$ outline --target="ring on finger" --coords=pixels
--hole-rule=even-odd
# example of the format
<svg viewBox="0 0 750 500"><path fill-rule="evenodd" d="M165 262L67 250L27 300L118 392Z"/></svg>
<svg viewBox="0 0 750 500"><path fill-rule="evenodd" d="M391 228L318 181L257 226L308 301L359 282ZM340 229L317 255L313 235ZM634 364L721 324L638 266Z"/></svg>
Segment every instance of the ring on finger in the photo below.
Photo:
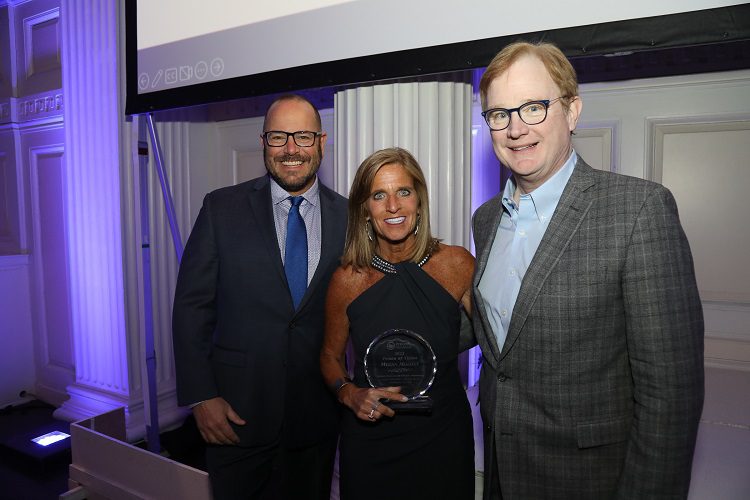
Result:
<svg viewBox="0 0 750 500"><path fill-rule="evenodd" d="M374 415L375 409L374 407L368 415L368 417L370 420L374 420Z"/></svg>

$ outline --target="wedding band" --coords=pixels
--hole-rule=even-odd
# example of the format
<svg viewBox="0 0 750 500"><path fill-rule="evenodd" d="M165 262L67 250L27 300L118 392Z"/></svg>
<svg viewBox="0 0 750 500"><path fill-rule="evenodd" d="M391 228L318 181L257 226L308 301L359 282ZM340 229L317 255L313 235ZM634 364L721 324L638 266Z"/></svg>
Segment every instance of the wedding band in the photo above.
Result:
<svg viewBox="0 0 750 500"><path fill-rule="evenodd" d="M381 405L380 401L377 401L374 407L373 406L373 410L375 410Z"/></svg>
<svg viewBox="0 0 750 500"><path fill-rule="evenodd" d="M374 419L374 415L375 409L373 408L370 413L369 412L368 418L372 420Z"/></svg>

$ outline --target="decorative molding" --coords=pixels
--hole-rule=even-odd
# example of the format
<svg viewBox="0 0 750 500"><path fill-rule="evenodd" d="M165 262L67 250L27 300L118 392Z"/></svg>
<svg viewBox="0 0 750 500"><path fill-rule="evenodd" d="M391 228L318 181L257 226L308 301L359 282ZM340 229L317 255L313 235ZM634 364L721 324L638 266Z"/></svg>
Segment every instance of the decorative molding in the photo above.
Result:
<svg viewBox="0 0 750 500"><path fill-rule="evenodd" d="M14 129L19 132L19 136L23 137L25 135L42 132L46 130L62 128L64 120L62 115L57 115L30 121L14 124Z"/></svg>
<svg viewBox="0 0 750 500"><path fill-rule="evenodd" d="M0 123L5 123L11 120L12 112L12 105L11 98L8 99L0 103Z"/></svg>
<svg viewBox="0 0 750 500"><path fill-rule="evenodd" d="M67 392L70 397L53 413L56 418L72 422L93 417L120 407L127 406L127 400L122 394L115 394L111 392L98 390L94 387L81 385L77 383L67 387Z"/></svg>
<svg viewBox="0 0 750 500"><path fill-rule="evenodd" d="M734 130L750 130L750 113L730 113L718 115L714 114L706 115L686 115L663 118L658 117L646 118L646 146L645 150L646 156L644 166L644 178L660 183L662 182L663 153L664 137L670 134L704 132L716 132Z"/></svg>
<svg viewBox="0 0 750 500"><path fill-rule="evenodd" d="M55 366L66 371L68 378L73 379L75 367L69 364L65 365L55 362L49 352L48 341L50 333L47 328L48 321L47 314L47 296L52 293L53 301L60 297L50 289L49 276L45 276L45 250L43 246L42 224L46 217L41 211L42 202L39 190L40 182L39 159L45 157L54 157L58 159L61 171L64 167L63 159L64 149L64 144L47 144L49 145L30 147L27 152L29 161L28 165L31 189L31 203L33 227L32 231L34 244L31 258L32 264L32 294L34 306L33 311L35 319L34 334L37 346L37 363L42 366L37 366L37 373L44 372L49 366ZM65 191L64 184L60 189L60 199L64 201ZM67 324L61 330L68 334L71 330L71 325ZM64 220L65 209L64 204L60 208ZM64 180L64 172L60 172L60 177ZM64 248L59 250L67 255ZM67 277L64 286L67 290ZM67 257L59 260L67 261ZM68 274L64 270L61 274Z"/></svg>
<svg viewBox="0 0 750 500"><path fill-rule="evenodd" d="M600 138L603 144L603 156L602 160L609 171L618 172L619 157L620 131L621 124L619 120L609 120L605 121L585 121L579 122L572 140L575 142L576 138Z"/></svg>
<svg viewBox="0 0 750 500"><path fill-rule="evenodd" d="M703 307L706 337L709 338L731 340L750 344L750 304L714 301L709 301L703 300ZM750 363L750 357L746 360Z"/></svg>
<svg viewBox="0 0 750 500"><path fill-rule="evenodd" d="M29 257L30 269L29 273L36 381L33 391L43 400L53 404L61 404L67 397L64 388L75 380L75 368L72 363L72 353L66 351L55 356L56 352L50 345L71 344L72 336L69 312L67 267L63 263L63 270L57 267L58 262L67 262L64 235L65 216L64 143L54 143L62 137L62 124L38 130L45 135L28 137L21 142L24 152L21 156L29 161L26 167L30 188L31 232L34 249ZM43 204L53 202L49 195L40 191L40 187L50 182L50 176L63 182L58 187L58 199L62 205L53 208L55 213L42 212ZM45 246L43 224L57 225L60 221L51 222L50 216L58 216L63 222L61 241L54 241L52 248ZM66 324L52 323L55 328L48 328L52 322L48 315L50 306L58 311L64 311ZM55 165L48 166L58 171L40 170L40 162L55 161ZM63 256L55 260L56 252L62 252ZM64 277L61 281L52 279L55 275Z"/></svg>
<svg viewBox="0 0 750 500"><path fill-rule="evenodd" d="M716 337L707 337L705 339L705 365L713 367L730 369L735 370L750 371L750 341L745 341Z"/></svg>
<svg viewBox="0 0 750 500"><path fill-rule="evenodd" d="M692 115L663 118L647 118L646 123L646 150L645 177L658 183L663 183L664 173L664 148L666 136L674 134L691 134L739 131L750 131L750 113L731 113L733 114ZM731 291L719 289L708 289L704 286L699 290L707 311L715 309L717 304L722 304L726 306L737 305L741 307L750 306L750 294L740 290Z"/></svg>
<svg viewBox="0 0 750 500"><path fill-rule="evenodd" d="M35 28L44 23L55 20L59 22L59 7L51 9L23 19L23 30L24 58L26 70L26 78L29 78L35 74L34 55L35 33ZM57 52L57 56L58 70L60 67L60 48L58 43Z"/></svg>
<svg viewBox="0 0 750 500"><path fill-rule="evenodd" d="M260 175L266 171L263 161L263 148L258 137L262 131L264 117L255 117L244 119L218 123L217 128L219 156L218 166L222 183L235 184L253 177L256 172ZM243 170L243 166L247 165L247 156L256 158L260 160L259 164L253 163L249 172ZM326 144L326 150L329 150L330 145ZM324 154L323 161L329 156Z"/></svg>
<svg viewBox="0 0 750 500"><path fill-rule="evenodd" d="M70 371L62 369L56 366L48 366L47 373L44 378L37 377L36 383L34 387L34 394L41 400L54 406L58 407L64 404L69 398L67 387L75 379L74 374Z"/></svg>
<svg viewBox="0 0 750 500"><path fill-rule="evenodd" d="M9 216L9 221L12 226L11 242L6 238L2 243L2 251L16 253L28 253L30 246L30 225L28 221L27 188L28 171L19 155L19 145L21 137L19 125L15 123L0 124L0 136L4 155L2 167L5 171L6 192L4 194ZM11 182L16 185L11 187Z"/></svg>
<svg viewBox="0 0 750 500"><path fill-rule="evenodd" d="M12 255L0 255L0 272L7 270L14 270L23 267L28 267L30 258L29 254L14 254Z"/></svg>
<svg viewBox="0 0 750 500"><path fill-rule="evenodd" d="M725 297L722 297L718 299L714 299L702 297L702 303L705 308L723 311L738 311L750 314L750 302L746 301L736 301L730 300ZM750 324L749 320L747 324Z"/></svg>
<svg viewBox="0 0 750 500"><path fill-rule="evenodd" d="M621 92L628 93L635 91L643 91L666 90L671 92L679 89L705 87L744 87L750 85L750 70L740 70L736 71L728 71L681 75L677 79L673 76L608 82L603 82L580 84L580 94L592 94L603 93L615 95Z"/></svg>
<svg viewBox="0 0 750 500"><path fill-rule="evenodd" d="M58 89L46 92L23 98L11 99L11 114L14 122L26 122L43 118L56 117L62 118L63 114L63 93Z"/></svg>
<svg viewBox="0 0 750 500"><path fill-rule="evenodd" d="M728 305L735 304L745 306L750 306L750 295L742 293L741 294L717 290L709 290L701 289L700 293L704 304L708 303L723 304Z"/></svg>

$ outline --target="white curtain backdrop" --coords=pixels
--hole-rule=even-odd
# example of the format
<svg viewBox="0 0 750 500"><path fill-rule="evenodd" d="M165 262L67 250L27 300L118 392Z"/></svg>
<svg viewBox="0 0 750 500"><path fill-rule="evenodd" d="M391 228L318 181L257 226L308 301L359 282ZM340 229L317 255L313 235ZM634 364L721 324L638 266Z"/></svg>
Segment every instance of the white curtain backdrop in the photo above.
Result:
<svg viewBox="0 0 750 500"><path fill-rule="evenodd" d="M347 196L357 167L367 156L379 149L396 146L409 150L420 163L428 184L433 234L448 244L461 245L470 250L471 182L471 116L472 88L469 83L455 82L414 82L369 86L340 91L335 96L335 172L334 189Z"/></svg>

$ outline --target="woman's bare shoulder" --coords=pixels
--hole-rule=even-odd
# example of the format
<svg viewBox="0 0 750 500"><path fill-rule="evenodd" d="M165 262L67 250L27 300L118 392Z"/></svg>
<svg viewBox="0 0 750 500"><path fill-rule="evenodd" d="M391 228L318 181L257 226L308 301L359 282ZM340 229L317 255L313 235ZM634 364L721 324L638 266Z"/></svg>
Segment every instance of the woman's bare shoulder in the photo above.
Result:
<svg viewBox="0 0 750 500"><path fill-rule="evenodd" d="M424 269L450 293L458 302L470 285L474 269L474 257L464 248L460 246L456 246L440 244L439 248L425 265Z"/></svg>
<svg viewBox="0 0 750 500"><path fill-rule="evenodd" d="M346 306L378 280L380 276L377 276L370 268L360 269L355 269L352 265L341 266L333 273L329 287L329 299L340 301Z"/></svg>
<svg viewBox="0 0 750 500"><path fill-rule="evenodd" d="M445 266L456 267L462 269L469 268L473 271L475 259L473 255L467 250L464 247L456 245L448 245L440 243L438 251L434 254L433 258L439 263Z"/></svg>

